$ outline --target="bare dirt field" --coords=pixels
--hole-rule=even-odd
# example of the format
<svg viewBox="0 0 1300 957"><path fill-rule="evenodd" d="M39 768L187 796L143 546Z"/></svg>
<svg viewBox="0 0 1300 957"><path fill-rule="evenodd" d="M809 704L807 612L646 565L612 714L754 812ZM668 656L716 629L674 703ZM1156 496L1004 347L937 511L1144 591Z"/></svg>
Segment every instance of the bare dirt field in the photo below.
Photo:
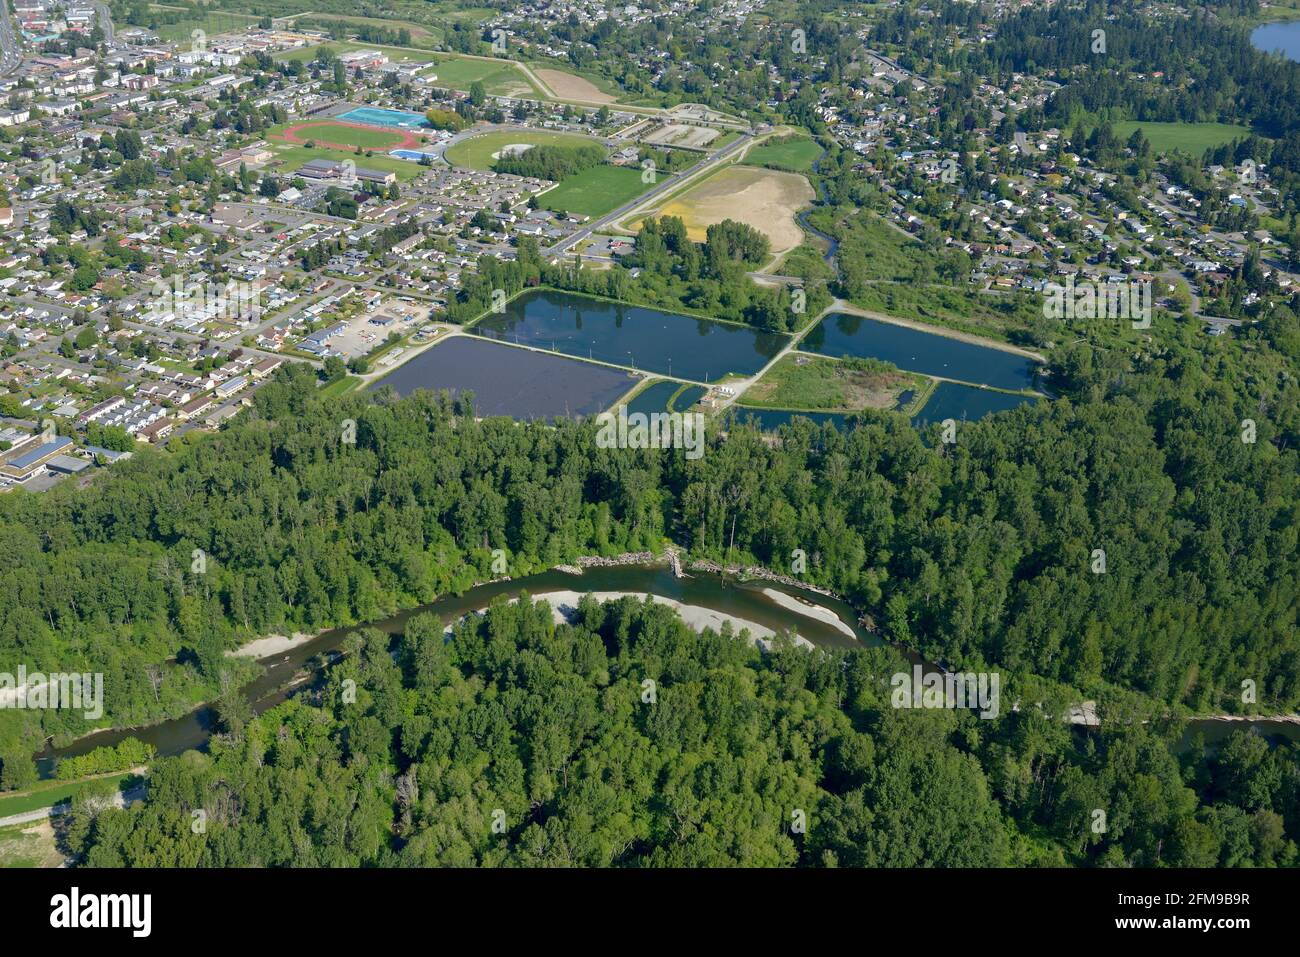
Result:
<svg viewBox="0 0 1300 957"><path fill-rule="evenodd" d="M533 71L559 98L577 100L596 103L614 103L617 98L603 92L591 82L581 77L558 70L539 68Z"/></svg>
<svg viewBox="0 0 1300 957"><path fill-rule="evenodd" d="M681 124L666 124L642 138L644 142L656 145L701 148L706 146L719 136L719 131L710 128Z"/></svg>
<svg viewBox="0 0 1300 957"><path fill-rule="evenodd" d="M57 868L64 862L63 855L56 849L54 828L49 818L29 824L12 826L0 829L0 868Z"/></svg>
<svg viewBox="0 0 1300 957"><path fill-rule="evenodd" d="M769 237L774 255L781 255L801 244L804 236L795 218L797 212L811 202L816 194L803 175L739 166L735 166L711 176L657 210L656 215L681 216L692 241L704 241L707 227L727 219L748 224Z"/></svg>

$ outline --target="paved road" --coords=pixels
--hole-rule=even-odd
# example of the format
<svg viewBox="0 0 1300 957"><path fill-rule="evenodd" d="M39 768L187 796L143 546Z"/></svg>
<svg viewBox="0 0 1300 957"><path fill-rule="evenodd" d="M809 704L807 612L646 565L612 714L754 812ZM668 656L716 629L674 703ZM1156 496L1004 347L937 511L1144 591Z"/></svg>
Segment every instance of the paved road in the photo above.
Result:
<svg viewBox="0 0 1300 957"><path fill-rule="evenodd" d="M114 42L114 28L109 9L106 3L96 3L92 5L96 11L98 23L104 35L105 43L111 46Z"/></svg>
<svg viewBox="0 0 1300 957"><path fill-rule="evenodd" d="M687 169L660 182L649 190L555 244L544 252L548 255L562 255L570 248L611 223L615 222L668 191L678 188L682 183L719 164L750 144L753 139L752 134L743 134L740 138L717 152L706 157Z"/></svg>
<svg viewBox="0 0 1300 957"><path fill-rule="evenodd" d="M9 0L0 0L0 50L0 75L8 74L17 68L21 62L21 54L17 41L11 13L9 7Z"/></svg>
<svg viewBox="0 0 1300 957"><path fill-rule="evenodd" d="M69 812L70 806L66 801L61 803L31 811L0 818L0 827L38 822L47 818L60 816ZM121 808L129 807L145 797L145 788L142 784L126 792L117 792L114 796L114 806Z"/></svg>

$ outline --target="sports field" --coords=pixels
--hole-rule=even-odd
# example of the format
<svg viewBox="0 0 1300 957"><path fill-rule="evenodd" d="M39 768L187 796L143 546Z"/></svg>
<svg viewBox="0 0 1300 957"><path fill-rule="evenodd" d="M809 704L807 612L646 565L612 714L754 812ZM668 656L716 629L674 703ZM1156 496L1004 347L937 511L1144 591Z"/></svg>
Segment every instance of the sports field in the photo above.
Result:
<svg viewBox="0 0 1300 957"><path fill-rule="evenodd" d="M747 224L769 237L774 254L780 255L802 244L804 235L796 220L796 213L811 202L816 194L803 175L743 166L733 166L709 176L681 194L671 198L652 214L658 216L668 215L681 217L692 241L705 241L707 227L727 219Z"/></svg>
<svg viewBox="0 0 1300 957"><path fill-rule="evenodd" d="M398 110L365 106L359 106L337 115L335 119L340 122L355 123L389 129L411 129L426 128L431 125L424 114L405 110Z"/></svg>
<svg viewBox="0 0 1300 957"><path fill-rule="evenodd" d="M383 129L365 124L341 122L337 120L319 120L285 124L267 131L267 138L298 145L310 142L338 149L353 149L358 148L388 151L397 148L418 149L423 143L416 135L404 130L394 129Z"/></svg>
<svg viewBox="0 0 1300 957"><path fill-rule="evenodd" d="M335 150L318 145L313 148L270 139L267 143L275 155L277 163L274 173L279 176L290 176L311 159L327 159L339 161L352 160L359 166L394 172L400 180L407 181L422 175L427 168L414 162L385 155L358 157L352 149Z"/></svg>
<svg viewBox="0 0 1300 957"><path fill-rule="evenodd" d="M1128 121L1115 124L1113 129L1117 137L1125 141L1140 127L1156 152L1176 150L1198 157L1206 150L1238 138L1247 136L1251 133L1247 127L1220 123L1158 123L1135 121Z"/></svg>
<svg viewBox="0 0 1300 957"><path fill-rule="evenodd" d="M543 208L592 217L600 217L621 206L650 188L653 184L642 183L640 169L602 165L578 173L563 180L553 189L541 195L538 201Z"/></svg>
<svg viewBox="0 0 1300 957"><path fill-rule="evenodd" d="M455 143L446 150L445 159L453 165L476 170L492 170L496 155L508 146L519 145L559 145L576 146L599 142L589 137L572 134L520 129L516 130L487 132Z"/></svg>

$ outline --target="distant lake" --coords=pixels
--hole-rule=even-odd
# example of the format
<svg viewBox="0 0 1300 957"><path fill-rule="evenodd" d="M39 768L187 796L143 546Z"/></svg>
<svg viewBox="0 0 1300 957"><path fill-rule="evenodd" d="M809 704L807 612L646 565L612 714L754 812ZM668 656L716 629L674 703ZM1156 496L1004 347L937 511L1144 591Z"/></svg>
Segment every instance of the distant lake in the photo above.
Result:
<svg viewBox="0 0 1300 957"><path fill-rule="evenodd" d="M908 327L843 313L832 313L825 316L800 344L802 350L841 358L848 356L888 361L900 369L1007 389L1027 389L1035 387L1036 362L1018 354Z"/></svg>
<svg viewBox="0 0 1300 957"><path fill-rule="evenodd" d="M585 359L593 359L700 382L714 382L730 372L748 376L760 370L789 341L787 336L762 332L752 328L566 293L541 290L526 292L510 302L503 314L489 314L468 330L474 334L547 349Z"/></svg>
<svg viewBox="0 0 1300 957"><path fill-rule="evenodd" d="M1290 60L1300 62L1300 20L1285 22L1265 24L1255 29L1250 36L1251 43L1258 50L1268 53L1280 51Z"/></svg>
<svg viewBox="0 0 1300 957"><path fill-rule="evenodd" d="M418 389L447 390L454 395L464 390L472 391L477 416L503 415L519 419L590 416L607 408L636 384L632 376L626 372L559 356L498 344L484 339L458 336L433 346L371 385L371 389L392 385L401 396Z"/></svg>

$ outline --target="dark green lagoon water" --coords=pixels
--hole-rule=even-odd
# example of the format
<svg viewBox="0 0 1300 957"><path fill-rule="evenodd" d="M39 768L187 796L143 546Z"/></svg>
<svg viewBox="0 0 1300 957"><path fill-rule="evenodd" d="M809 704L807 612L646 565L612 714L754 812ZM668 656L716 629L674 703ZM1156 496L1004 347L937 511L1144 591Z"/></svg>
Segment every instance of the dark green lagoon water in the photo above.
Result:
<svg viewBox="0 0 1300 957"><path fill-rule="evenodd" d="M842 313L830 313L822 319L800 344L801 350L841 358L846 356L877 359L891 363L900 369L1006 389L1020 390L1035 388L1038 364L1029 358L1013 353L899 325Z"/></svg>
<svg viewBox="0 0 1300 957"><path fill-rule="evenodd" d="M465 391L473 392L475 413L481 416L503 415L521 419L587 416L604 410L636 384L636 377L625 371L564 357L508 346L475 337L459 336L440 342L374 383L372 389L390 385L403 396L417 389L446 390L455 395Z"/></svg>
<svg viewBox="0 0 1300 957"><path fill-rule="evenodd" d="M950 418L959 421L974 421L991 413L1013 408L1028 402L1037 401L1034 397L1012 394L949 382L941 382L921 409L912 419L913 426L918 428Z"/></svg>
<svg viewBox="0 0 1300 957"><path fill-rule="evenodd" d="M468 330L476 335L537 347L571 356L628 366L641 370L701 382L714 382L730 372L747 376L757 372L786 345L789 337L742 326L560 292L539 290L526 292L507 304L504 314L489 314Z"/></svg>

